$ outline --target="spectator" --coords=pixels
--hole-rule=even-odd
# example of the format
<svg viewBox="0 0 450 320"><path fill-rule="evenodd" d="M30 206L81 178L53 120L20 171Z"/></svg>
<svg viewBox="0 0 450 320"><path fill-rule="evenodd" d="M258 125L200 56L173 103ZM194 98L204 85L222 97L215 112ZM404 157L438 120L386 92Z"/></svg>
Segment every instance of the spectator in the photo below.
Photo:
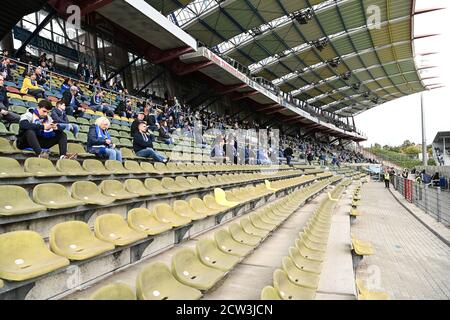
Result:
<svg viewBox="0 0 450 320"><path fill-rule="evenodd" d="M7 94L7 92L4 86L4 80L2 75L0 75L0 120L4 120L10 123L19 123L20 116L10 111L8 111L9 104L9 100Z"/></svg>
<svg viewBox="0 0 450 320"><path fill-rule="evenodd" d="M225 142L223 136L219 135L215 138L215 140L211 150L211 155L210 153L211 159L212 159L219 162L223 162L224 158L225 160L224 146Z"/></svg>
<svg viewBox="0 0 450 320"><path fill-rule="evenodd" d="M49 72L54 72L54 63L52 58L49 58L47 61L47 68Z"/></svg>
<svg viewBox="0 0 450 320"><path fill-rule="evenodd" d="M42 67L37 67L35 71L36 76L36 80L39 85L44 85L47 81L47 80L44 75Z"/></svg>
<svg viewBox="0 0 450 320"><path fill-rule="evenodd" d="M51 115L54 122L57 123L62 130L72 131L75 137L78 137L79 127L77 124L73 124L69 123L66 112L65 111L66 107L64 102L63 100L59 100L56 104L56 105L55 109L54 107Z"/></svg>
<svg viewBox="0 0 450 320"><path fill-rule="evenodd" d="M307 157L308 158L306 158L310 166L311 164L312 166L312 162L314 158L313 154L310 150L310 152L308 152Z"/></svg>
<svg viewBox="0 0 450 320"><path fill-rule="evenodd" d="M87 83L91 82L90 81L91 74L90 70L91 70L89 66L87 64L84 69L84 79L81 80L84 81Z"/></svg>
<svg viewBox="0 0 450 320"><path fill-rule="evenodd" d="M72 80L70 78L66 78L62 84L61 83L61 87L60 92L62 96L66 91L70 90L70 89L72 85Z"/></svg>
<svg viewBox="0 0 450 320"><path fill-rule="evenodd" d="M137 156L147 158L153 158L155 161L160 162L167 163L169 159L166 159L153 149L152 141L154 141L154 137L152 135L148 135L147 132L148 128L146 122L142 121L138 123L138 132L135 133L133 137L133 148Z"/></svg>
<svg viewBox="0 0 450 320"><path fill-rule="evenodd" d="M139 129L138 128L139 124L144 121L145 122L144 118L145 118L144 112L139 112L136 119L132 122L130 129L131 136L134 137L135 134L138 133Z"/></svg>
<svg viewBox="0 0 450 320"><path fill-rule="evenodd" d="M172 144L174 143L169 133L169 130L167 126L167 122L164 120L160 123L162 124L157 123L156 126L159 133L159 139L163 141L167 144Z"/></svg>
<svg viewBox="0 0 450 320"><path fill-rule="evenodd" d="M291 160L293 155L293 151L291 147L289 146L284 150L283 154L286 159L287 163L287 165L290 165L291 164Z"/></svg>
<svg viewBox="0 0 450 320"><path fill-rule="evenodd" d="M90 106L93 110L98 111L100 111L106 114L109 110L109 109L107 106L106 102L103 101L104 93L103 91L97 91L91 99Z"/></svg>
<svg viewBox="0 0 450 320"><path fill-rule="evenodd" d="M112 142L111 137L108 131L110 125L110 121L105 117L100 117L96 119L95 124L91 125L88 135L87 148L88 152L92 153L101 158L107 157L109 160L113 160L122 161L122 156L121 152Z"/></svg>
<svg viewBox="0 0 450 320"><path fill-rule="evenodd" d="M6 81L12 81L13 79L10 69L10 59L8 58L4 58L1 63L0 66L0 73Z"/></svg>
<svg viewBox="0 0 450 320"><path fill-rule="evenodd" d="M67 115L82 117L84 114L85 108L82 107L80 103L77 99L78 89L76 86L72 86L69 91L65 91L62 98L66 106L66 111Z"/></svg>
<svg viewBox="0 0 450 320"><path fill-rule="evenodd" d="M39 58L39 62L38 60L39 65L43 62L47 62L47 57L45 52L43 52Z"/></svg>
<svg viewBox="0 0 450 320"><path fill-rule="evenodd" d="M48 152L42 150L44 149L48 149L57 144L59 145L60 159L72 159L76 157L76 154L67 154L67 139L66 135L63 131L57 124L53 122L52 118L48 115L51 111L53 107L49 101L45 100L41 100L39 103L37 108L31 109L20 117L19 128L19 133L17 139L17 148L23 150L31 147L35 153L37 155L42 158L48 158L49 156Z"/></svg>
<svg viewBox="0 0 450 320"><path fill-rule="evenodd" d="M41 98L45 99L44 89L41 88L38 84L36 80L36 74L32 73L32 74L26 77L23 82L22 87L20 91L21 93L30 95L36 98L36 99Z"/></svg>
<svg viewBox="0 0 450 320"><path fill-rule="evenodd" d="M85 78L85 68L83 63L79 63L78 67L77 68L76 72L78 79L83 81Z"/></svg>

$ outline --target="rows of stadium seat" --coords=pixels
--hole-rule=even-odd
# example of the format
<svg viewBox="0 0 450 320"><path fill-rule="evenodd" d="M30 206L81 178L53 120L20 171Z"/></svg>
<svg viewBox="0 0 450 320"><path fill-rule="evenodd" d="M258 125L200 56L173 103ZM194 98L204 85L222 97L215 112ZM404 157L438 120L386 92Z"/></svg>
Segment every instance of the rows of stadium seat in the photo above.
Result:
<svg viewBox="0 0 450 320"><path fill-rule="evenodd" d="M157 261L143 267L136 280L136 295L129 286L119 283L110 284L97 290L90 298L95 300L116 299L128 300L137 298L144 300L191 300L200 299L204 293L213 287L223 278L241 261L261 244L279 226L308 199L322 190L336 179L327 179L298 190L269 204L242 218L239 223L232 223L227 227L215 232L213 238L205 238L197 241L195 249L183 248L175 252L170 268L164 263ZM239 193L242 198L248 197L248 193ZM226 200L232 202L227 196Z"/></svg>
<svg viewBox="0 0 450 320"><path fill-rule="evenodd" d="M116 246L121 246L144 239L149 235L160 233L168 229L186 224L205 215L215 215L236 205L275 192L265 188L263 183L262 187L256 186L246 189L246 198L237 203L228 200L221 189L216 189L214 195L207 199L191 199L189 203L185 202L178 202L171 206L163 203L155 205L152 211L141 208L129 213L126 222L120 215L112 214L103 214L96 218L93 233L86 223L79 221L70 221L59 223L53 226L50 233L49 241L51 252L47 248L43 239L38 233L31 231L14 231L0 234L0 278L12 281L21 281L39 276L68 265L70 260L83 260L111 250ZM285 179L282 184L285 188L304 182L304 177Z"/></svg>
<svg viewBox="0 0 450 320"><path fill-rule="evenodd" d="M314 300L316 293L322 268L322 264L325 258L331 224L331 218L335 205L345 188L345 183L342 182L334 188L332 192L328 194L328 199L324 200L306 224L305 228L299 234L294 246L289 249L289 256L285 256L282 260L282 269L275 270L273 274L273 286L267 286L261 291L261 300Z"/></svg>

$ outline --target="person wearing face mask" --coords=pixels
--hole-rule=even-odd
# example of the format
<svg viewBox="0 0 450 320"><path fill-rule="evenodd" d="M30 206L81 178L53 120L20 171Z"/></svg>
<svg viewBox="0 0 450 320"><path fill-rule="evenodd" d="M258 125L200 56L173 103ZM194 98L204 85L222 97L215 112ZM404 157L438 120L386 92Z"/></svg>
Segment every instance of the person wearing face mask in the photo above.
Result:
<svg viewBox="0 0 450 320"><path fill-rule="evenodd" d="M133 148L137 156L147 158L151 158L158 162L166 163L170 160L165 158L153 149L153 145L154 137L147 133L147 126L146 122L142 121L138 123L138 131L134 134L133 139Z"/></svg>

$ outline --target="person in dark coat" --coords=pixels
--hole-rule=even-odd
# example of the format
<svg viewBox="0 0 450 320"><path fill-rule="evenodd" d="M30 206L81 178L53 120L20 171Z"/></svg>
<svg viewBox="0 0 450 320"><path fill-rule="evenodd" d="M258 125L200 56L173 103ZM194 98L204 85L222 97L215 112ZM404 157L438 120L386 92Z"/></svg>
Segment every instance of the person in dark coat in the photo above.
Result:
<svg viewBox="0 0 450 320"><path fill-rule="evenodd" d="M147 132L148 128L146 123L142 120L138 125L138 131L134 134L133 139L133 148L137 156L147 158L152 158L156 161L159 162L167 163L168 159L165 158L153 149L153 143L154 139L153 135L149 135Z"/></svg>
<svg viewBox="0 0 450 320"><path fill-rule="evenodd" d="M84 113L85 109L81 105L77 98L78 93L78 89L76 86L72 86L69 91L65 91L63 95L62 99L64 102L66 107L66 111L67 115L82 117Z"/></svg>

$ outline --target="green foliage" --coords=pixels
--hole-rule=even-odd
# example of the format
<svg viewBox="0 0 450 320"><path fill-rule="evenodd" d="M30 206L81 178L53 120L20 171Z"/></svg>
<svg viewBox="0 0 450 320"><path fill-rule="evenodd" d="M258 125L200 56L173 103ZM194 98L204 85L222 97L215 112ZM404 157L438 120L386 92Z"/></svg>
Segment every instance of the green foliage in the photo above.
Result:
<svg viewBox="0 0 450 320"><path fill-rule="evenodd" d="M435 159L431 158L429 160L428 158L428 163L426 163L430 166L436 166L437 165Z"/></svg>
<svg viewBox="0 0 450 320"><path fill-rule="evenodd" d="M416 155L420 153L421 152L421 148L420 150L419 146L410 145L410 146L403 148L402 153L404 153L408 155Z"/></svg>
<svg viewBox="0 0 450 320"><path fill-rule="evenodd" d="M405 154L389 150L387 150L379 148L370 148L369 151L379 157L380 159L394 163L401 167L406 168L412 168L416 166L421 165L421 161L412 158Z"/></svg>

